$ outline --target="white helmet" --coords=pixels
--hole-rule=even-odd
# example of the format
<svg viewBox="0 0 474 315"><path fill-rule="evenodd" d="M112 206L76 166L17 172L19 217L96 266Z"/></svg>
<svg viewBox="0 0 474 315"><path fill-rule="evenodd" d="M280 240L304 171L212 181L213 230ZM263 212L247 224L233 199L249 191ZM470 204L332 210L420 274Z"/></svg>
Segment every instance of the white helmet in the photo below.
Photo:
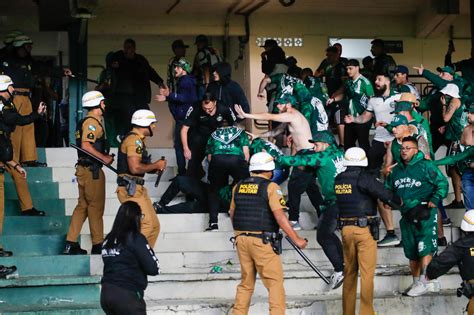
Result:
<svg viewBox="0 0 474 315"><path fill-rule="evenodd" d="M461 223L461 230L463 230L465 232L474 232L474 209L473 211L472 209L465 212L463 219Z"/></svg>
<svg viewBox="0 0 474 315"><path fill-rule="evenodd" d="M8 88L8 86L13 85L13 81L12 80L9 76L5 75L0 75L0 92L6 91Z"/></svg>
<svg viewBox="0 0 474 315"><path fill-rule="evenodd" d="M98 91L90 91L86 93L85 93L82 98L82 107L85 108L91 108L96 107L100 105L101 101L105 99L102 93Z"/></svg>
<svg viewBox="0 0 474 315"><path fill-rule="evenodd" d="M134 112L134 113L131 120L132 125L136 125L142 127L148 127L153 123L157 122L157 120L154 113L153 112L149 110L142 109Z"/></svg>
<svg viewBox="0 0 474 315"><path fill-rule="evenodd" d="M250 160L249 171L271 171L275 169L275 165L273 157L269 154L265 152L260 152L253 155L252 156Z"/></svg>
<svg viewBox="0 0 474 315"><path fill-rule="evenodd" d="M33 44L33 41L28 36L24 35L18 35L18 36L14 38L13 42L13 46L16 47L20 47L24 45L25 44Z"/></svg>
<svg viewBox="0 0 474 315"><path fill-rule="evenodd" d="M364 167L368 166L368 160L366 154L364 150L358 147L352 147L347 150L344 155L343 165L346 166L359 166Z"/></svg>
<svg viewBox="0 0 474 315"><path fill-rule="evenodd" d="M454 98L460 98L459 91L459 87L455 84L452 83L448 84L440 91L442 94L450 96Z"/></svg>

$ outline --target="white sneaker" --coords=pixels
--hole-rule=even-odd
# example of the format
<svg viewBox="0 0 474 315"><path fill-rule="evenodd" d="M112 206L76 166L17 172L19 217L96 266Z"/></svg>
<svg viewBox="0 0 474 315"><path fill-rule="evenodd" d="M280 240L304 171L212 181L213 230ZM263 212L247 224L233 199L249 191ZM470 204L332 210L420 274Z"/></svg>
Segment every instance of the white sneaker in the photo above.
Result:
<svg viewBox="0 0 474 315"><path fill-rule="evenodd" d="M330 277L330 284L331 289L336 289L342 285L344 277L342 270L341 272L334 272Z"/></svg>
<svg viewBox="0 0 474 315"><path fill-rule="evenodd" d="M298 231L302 229L301 226L300 226L298 221L290 221L290 224L293 229L293 230Z"/></svg>
<svg viewBox="0 0 474 315"><path fill-rule="evenodd" d="M422 281L418 281L407 293L408 296L415 297L420 296L425 294L429 291L428 284L429 283L425 283Z"/></svg>
<svg viewBox="0 0 474 315"><path fill-rule="evenodd" d="M432 280L427 283L428 291L431 292L440 292L441 288L440 282L437 280Z"/></svg>
<svg viewBox="0 0 474 315"><path fill-rule="evenodd" d="M418 281L417 279L414 283L413 281L412 284L404 290L401 293L406 296L409 291L415 286Z"/></svg>

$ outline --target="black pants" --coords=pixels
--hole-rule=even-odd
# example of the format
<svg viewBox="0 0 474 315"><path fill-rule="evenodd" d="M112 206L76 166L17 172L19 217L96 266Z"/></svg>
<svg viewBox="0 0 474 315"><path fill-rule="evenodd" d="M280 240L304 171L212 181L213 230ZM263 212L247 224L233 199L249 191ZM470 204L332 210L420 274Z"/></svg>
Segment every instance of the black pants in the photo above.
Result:
<svg viewBox="0 0 474 315"><path fill-rule="evenodd" d="M178 169L178 175L185 175L186 173L186 161L184 156L183 147L180 134L183 123L182 121L175 121L175 126L173 138L175 151L176 158Z"/></svg>
<svg viewBox="0 0 474 315"><path fill-rule="evenodd" d="M243 157L235 155L213 155L209 167L208 178L210 182L209 191L209 204L210 216L209 223L218 223L218 214L220 206L220 199L218 193L220 189L228 185L230 174L235 182L242 180L249 177L248 164Z"/></svg>
<svg viewBox="0 0 474 315"><path fill-rule="evenodd" d="M368 152L367 151L368 163L368 169L372 170L376 170L376 169L380 170L383 164L384 155L386 154L386 149L384 143L379 141L373 140L370 148Z"/></svg>
<svg viewBox="0 0 474 315"><path fill-rule="evenodd" d="M338 209L337 205L332 205L326 207L326 208L319 218L317 229L317 233L316 237L317 241L321 246L325 254L328 258L333 266L336 272L343 271L343 265L344 261L343 256L343 252L341 240L336 236L335 232L337 227Z"/></svg>
<svg viewBox="0 0 474 315"><path fill-rule="evenodd" d="M102 285L100 301L102 308L107 315L113 315L146 314L146 304L142 296L137 292L125 289L112 284L107 283L103 283Z"/></svg>
<svg viewBox="0 0 474 315"><path fill-rule="evenodd" d="M160 199L159 203L163 208L163 213L207 213L207 193L208 189L206 184L199 180L188 176L178 176L173 179L170 185ZM172 201L179 192L186 194L186 202L166 207L165 206Z"/></svg>
<svg viewBox="0 0 474 315"><path fill-rule="evenodd" d="M197 179L201 179L205 174L202 167L202 162L205 156L205 150L209 136L207 135L203 135L199 133L195 132L191 134L188 131L188 141L192 156L191 155L191 160L188 161L188 167L186 175Z"/></svg>
<svg viewBox="0 0 474 315"><path fill-rule="evenodd" d="M288 184L288 196L289 218L290 221L298 221L299 219L301 196L304 192L306 192L313 206L319 215L320 210L320 206L323 202L321 194L317 185L314 170L307 167L293 167Z"/></svg>
<svg viewBox="0 0 474 315"><path fill-rule="evenodd" d="M344 151L350 148L356 146L356 141L358 142L358 146L363 149L367 153L370 148L369 137L369 133L372 122L362 124L357 124L353 123L345 125L344 134Z"/></svg>

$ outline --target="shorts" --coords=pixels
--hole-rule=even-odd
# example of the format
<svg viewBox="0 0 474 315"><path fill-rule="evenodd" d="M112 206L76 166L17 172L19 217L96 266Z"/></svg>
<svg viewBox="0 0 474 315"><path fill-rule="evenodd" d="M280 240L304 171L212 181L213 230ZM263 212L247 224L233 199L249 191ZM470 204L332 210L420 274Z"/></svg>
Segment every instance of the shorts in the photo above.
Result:
<svg viewBox="0 0 474 315"><path fill-rule="evenodd" d="M367 154L368 160L368 169L374 170L375 169L380 170L382 166L384 161L384 157L386 153L386 150L384 142L376 141L378 140L373 140L370 148Z"/></svg>
<svg viewBox="0 0 474 315"><path fill-rule="evenodd" d="M430 217L426 220L422 220L420 230L414 223L408 222L403 216L400 222L400 227L402 238L402 243L405 256L411 260L418 260L427 255L434 255L437 251L438 246L437 243L438 238L437 221L437 208L431 209Z"/></svg>

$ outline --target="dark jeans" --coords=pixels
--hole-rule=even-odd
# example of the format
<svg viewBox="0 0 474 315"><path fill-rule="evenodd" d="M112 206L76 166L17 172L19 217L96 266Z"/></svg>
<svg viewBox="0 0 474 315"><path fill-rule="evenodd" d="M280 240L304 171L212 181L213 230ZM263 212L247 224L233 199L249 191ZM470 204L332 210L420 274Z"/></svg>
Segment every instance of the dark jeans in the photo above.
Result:
<svg viewBox="0 0 474 315"><path fill-rule="evenodd" d="M185 175L186 173L186 161L184 155L183 147L180 134L183 123L182 121L176 121L175 123L174 136L174 145L176 158L178 169L178 175Z"/></svg>
<svg viewBox="0 0 474 315"><path fill-rule="evenodd" d="M135 291L127 290L112 284L107 283L103 283L102 285L100 301L102 308L107 315L115 315L142 314L146 314L146 304L143 298L143 296L139 297L140 294Z"/></svg>
<svg viewBox="0 0 474 315"><path fill-rule="evenodd" d="M316 183L316 179L315 174L313 169L306 167L293 167L288 184L288 196L289 218L290 221L298 221L299 219L301 196L304 192L306 192L313 206L316 210L319 216L320 206L323 202L322 196Z"/></svg>
<svg viewBox="0 0 474 315"><path fill-rule="evenodd" d="M200 180L187 176L177 176L172 181L170 185L160 199L159 203L163 208L161 213L207 213L207 185ZM179 192L185 193L187 202L177 204L170 206L166 205L171 202Z"/></svg>
<svg viewBox="0 0 474 315"><path fill-rule="evenodd" d="M317 227L317 233L316 237L317 241L321 246L325 254L328 258L333 266L336 272L343 271L343 253L342 244L340 240L335 233L337 227L338 209L337 205L330 205L332 206L327 206L323 213L320 215Z"/></svg>
<svg viewBox="0 0 474 315"><path fill-rule="evenodd" d="M368 161L368 169L373 170L377 169L380 170L383 164L384 155L386 154L386 149L384 143L379 141L374 140L372 141L372 145L370 148L367 153Z"/></svg>
<svg viewBox="0 0 474 315"><path fill-rule="evenodd" d="M464 199L464 203L466 207L467 210L474 209L474 170L472 169L466 169L462 176L462 190Z"/></svg>
<svg viewBox="0 0 474 315"><path fill-rule="evenodd" d="M197 179L201 179L205 174L202 167L202 162L205 156L205 149L209 136L200 134L201 133L194 132L193 134L191 128L188 133L188 141L192 156L191 155L191 160L188 161L188 167L186 175Z"/></svg>
<svg viewBox="0 0 474 315"><path fill-rule="evenodd" d="M356 146L356 141L358 142L358 146L363 149L367 153L370 148L369 137L369 133L371 125L371 122L363 124L357 124L353 123L345 125L344 134L344 151L350 148Z"/></svg>
<svg viewBox="0 0 474 315"><path fill-rule="evenodd" d="M227 185L229 181L229 174L235 182L242 180L249 177L248 164L243 157L235 155L213 155L209 167L208 178L210 183L209 190L209 204L210 216L209 223L218 223L218 214L220 206L219 203L220 199L218 195L219 190Z"/></svg>

